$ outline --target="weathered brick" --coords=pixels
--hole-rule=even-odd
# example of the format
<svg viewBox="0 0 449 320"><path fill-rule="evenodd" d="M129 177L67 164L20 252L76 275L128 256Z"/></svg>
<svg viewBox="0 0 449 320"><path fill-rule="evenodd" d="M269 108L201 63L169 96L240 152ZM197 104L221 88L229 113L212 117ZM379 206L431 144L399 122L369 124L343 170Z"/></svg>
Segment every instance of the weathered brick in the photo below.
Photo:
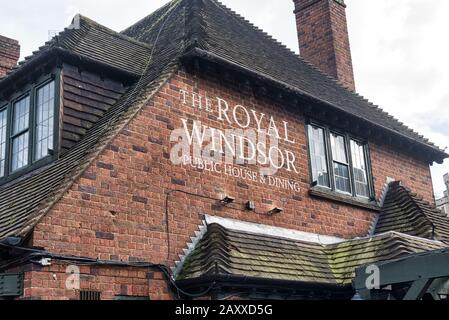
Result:
<svg viewBox="0 0 449 320"><path fill-rule="evenodd" d="M152 98L153 107L144 108L110 144L120 148L120 154L105 149L87 169L88 175L84 174L36 226L30 240L34 246L71 255L118 261L143 261L165 264L167 259L166 208L167 191L182 185L182 189L199 197L173 192L168 198L169 226L172 249L169 260L172 267L201 223L205 213L262 224L321 234L334 235L349 238L366 235L375 217L373 212L347 204L309 196L309 162L307 152L303 146L307 145L305 129L306 118L297 110L262 97L244 99L236 84L226 82L212 74L194 77L181 71L170 80L160 93ZM171 92L168 86L173 80L178 87L191 92L194 86L200 88L199 93L205 96L209 92L225 97L233 104L244 104L267 115L272 115L293 125L292 138L297 142L293 149L298 156L299 175L281 170L278 174L300 182L301 190L297 192L276 188L256 182L211 173L205 170L200 173L189 166L173 165L169 158L170 144L168 140L170 133L156 118L156 114L166 118L176 127L183 127L179 117L188 118L187 114L194 113L196 118L205 123L211 122L207 113L196 111L179 103L178 92ZM400 180L427 200L432 199L432 187L429 167L426 163L400 153L388 146L369 141L372 171L375 178L374 185L378 199L388 176ZM94 290L101 288L103 299L113 299L120 291L121 285L126 284L130 293L136 291L155 299L172 299L162 273L146 269L98 267L81 271L96 278L86 277L82 287ZM25 297L62 298L77 299L73 294L65 291L65 265L57 269L53 266L27 272L33 279L45 277L47 286L25 288ZM147 144L151 137L157 137L159 143L153 142L147 153L133 153L133 146ZM236 198L236 203L228 207L210 199L220 199L225 193ZM237 210L239 205L249 200L255 201L257 213ZM283 207L284 213L273 217L258 213L271 210L275 206ZM167 102L180 111L167 114ZM229 125L214 122L214 126L225 130ZM57 275L58 281L53 281L53 274ZM90 230L102 230L101 234ZM420 177L414 181L410 177ZM398 169L397 163L403 164Z"/></svg>
<svg viewBox="0 0 449 320"><path fill-rule="evenodd" d="M95 234L97 239L112 240L114 240L114 234L106 232L102 232L98 231Z"/></svg>
<svg viewBox="0 0 449 320"><path fill-rule="evenodd" d="M95 187L83 186L79 186L79 191L82 192L92 194L96 194L97 192L96 188Z"/></svg>
<svg viewBox="0 0 449 320"><path fill-rule="evenodd" d="M148 151L148 149L144 147L135 145L133 145L132 148L134 151L142 153L147 153Z"/></svg>
<svg viewBox="0 0 449 320"><path fill-rule="evenodd" d="M351 90L355 90L355 84L348 32L345 6L334 0L294 0L299 43L301 55L323 72L339 81L345 86Z"/></svg>
<svg viewBox="0 0 449 320"><path fill-rule="evenodd" d="M20 56L20 46L18 41L5 37L0 35L0 78L6 75L17 63Z"/></svg>
<svg viewBox="0 0 449 320"><path fill-rule="evenodd" d="M82 176L85 179L92 180L96 180L96 174L87 172L84 172Z"/></svg>
<svg viewBox="0 0 449 320"><path fill-rule="evenodd" d="M178 185L181 186L186 186L186 184L185 180L178 179L172 178L171 180L172 184Z"/></svg>
<svg viewBox="0 0 449 320"><path fill-rule="evenodd" d="M97 167L100 168L108 170L113 170L114 168L115 167L111 164L106 163L102 162L97 162Z"/></svg>
<svg viewBox="0 0 449 320"><path fill-rule="evenodd" d="M149 140L152 143L160 145L164 144L163 143L162 139L154 137L149 137L148 141Z"/></svg>
<svg viewBox="0 0 449 320"><path fill-rule="evenodd" d="M134 202L137 202L146 204L148 203L148 199L143 197L137 196L133 196L132 198Z"/></svg>

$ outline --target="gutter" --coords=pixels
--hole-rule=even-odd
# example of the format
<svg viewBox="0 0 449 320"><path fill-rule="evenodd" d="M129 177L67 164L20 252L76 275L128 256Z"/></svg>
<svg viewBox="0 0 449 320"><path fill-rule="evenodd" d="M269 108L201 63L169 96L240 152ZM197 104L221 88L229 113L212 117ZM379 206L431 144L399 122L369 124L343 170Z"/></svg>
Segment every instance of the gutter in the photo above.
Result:
<svg viewBox="0 0 449 320"><path fill-rule="evenodd" d="M266 278L239 276L218 274L216 275L208 275L193 279L176 280L177 285L184 290L188 290L191 292L195 290L201 291L204 287L209 287L214 284L214 291L224 287L228 287L237 289L260 290L266 291L289 292L302 293L309 294L315 292L324 292L332 295L332 293L337 295L348 296L350 299L354 294L354 290L351 284L343 285L328 283L311 282L270 279Z"/></svg>

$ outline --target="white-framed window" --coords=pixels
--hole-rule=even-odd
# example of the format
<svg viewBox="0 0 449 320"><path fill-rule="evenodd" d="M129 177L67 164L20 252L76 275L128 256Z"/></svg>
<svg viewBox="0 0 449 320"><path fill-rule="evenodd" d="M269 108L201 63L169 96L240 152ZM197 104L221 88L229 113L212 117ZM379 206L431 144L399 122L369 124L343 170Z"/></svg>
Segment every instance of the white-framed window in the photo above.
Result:
<svg viewBox="0 0 449 320"><path fill-rule="evenodd" d="M312 186L323 187L340 194L360 198L371 199L374 195L372 184L372 179L370 171L368 144L355 139L349 135L320 124L310 123L307 128L308 138Z"/></svg>

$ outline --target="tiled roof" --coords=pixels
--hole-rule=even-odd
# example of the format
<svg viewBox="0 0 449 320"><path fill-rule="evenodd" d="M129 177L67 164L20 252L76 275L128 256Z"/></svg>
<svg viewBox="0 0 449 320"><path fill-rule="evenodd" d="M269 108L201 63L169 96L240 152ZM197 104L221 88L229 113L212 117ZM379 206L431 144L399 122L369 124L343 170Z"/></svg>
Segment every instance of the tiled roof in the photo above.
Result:
<svg viewBox="0 0 449 320"><path fill-rule="evenodd" d="M408 188L400 184L400 182L394 182L390 184L388 192L376 226L375 233L382 233L390 231L395 231L411 235L429 239L437 239L449 244L449 217L414 193Z"/></svg>
<svg viewBox="0 0 449 320"><path fill-rule="evenodd" d="M324 75L287 49L215 0L174 0L121 33L117 33L80 15L80 29L67 29L42 47L10 74L0 81L0 85L9 82L14 75L37 63L48 52L54 49L62 50L112 68L141 76L129 90L87 133L81 141L54 163L0 188L0 240L8 236L26 236L39 221L114 137L179 66L184 55L199 51L202 55L218 57L223 61L237 65L257 73L267 80L274 80L309 96L327 101L336 108L364 119L422 145L431 153L444 158L444 153L413 132L360 97L348 91Z"/></svg>
<svg viewBox="0 0 449 320"><path fill-rule="evenodd" d="M55 162L31 174L0 188L0 240L10 236L20 236L24 237L29 234L36 224L64 194L78 177L83 173L107 145L158 90L161 86L177 68L177 60L183 47L182 33L175 33L159 37L157 45L150 43L153 56L148 61L148 66L143 72L142 76L105 114L86 134L81 141ZM162 18L162 23L168 19L174 25L183 25L184 20L180 6L167 6ZM161 25L161 20L149 22L147 34L148 38L156 39Z"/></svg>
<svg viewBox="0 0 449 320"><path fill-rule="evenodd" d="M227 229L219 224L211 224L207 226L207 231L191 253L187 256L177 277L177 281L199 279L206 277L211 278L215 276L229 276L320 284L329 284L337 286L349 285L353 281L355 268L364 265L401 258L410 254L440 249L447 246L443 243L392 232L368 238L352 240L336 244L324 245L242 231Z"/></svg>
<svg viewBox="0 0 449 320"><path fill-rule="evenodd" d="M193 0L197 3L199 17L191 23L197 24L193 29L193 34L196 40L196 47L202 50L205 57L217 58L256 73L267 79L271 79L306 95L323 101L331 105L335 108L349 115L353 115L370 123L387 130L392 134L421 143L434 151L442 152L426 139L410 129L403 124L362 97L345 89L334 80L326 76L287 48L247 21L218 2L213 0Z"/></svg>
<svg viewBox="0 0 449 320"><path fill-rule="evenodd" d="M183 31L185 35L184 39L186 54L194 54L217 61L223 61L227 63L250 71L267 80L272 80L287 87L312 98L322 101L349 115L353 115L370 123L386 130L391 134L416 142L442 157L448 157L445 153L429 141L362 97L345 89L334 80L324 74L290 50L237 14L215 0L180 0L172 2L183 2L186 27ZM145 43L151 40L142 30L146 30L148 19L154 19L154 14L127 29L122 33Z"/></svg>
<svg viewBox="0 0 449 320"><path fill-rule="evenodd" d="M149 44L137 41L131 38L111 30L83 16L80 16L80 28L66 31L56 39L57 45L76 54L82 55L114 67L136 74L140 75L144 72L147 60L150 56L151 48Z"/></svg>
<svg viewBox="0 0 449 320"><path fill-rule="evenodd" d="M77 15L74 19L73 24L46 43L31 55L27 57L22 61L5 77L0 80L8 81L8 76L21 71L31 63L38 61L38 58L43 56L51 51L56 49L73 54L86 59L132 74L141 75L145 68L146 62L150 55L151 49L149 45L135 40L131 38L107 28L82 15Z"/></svg>

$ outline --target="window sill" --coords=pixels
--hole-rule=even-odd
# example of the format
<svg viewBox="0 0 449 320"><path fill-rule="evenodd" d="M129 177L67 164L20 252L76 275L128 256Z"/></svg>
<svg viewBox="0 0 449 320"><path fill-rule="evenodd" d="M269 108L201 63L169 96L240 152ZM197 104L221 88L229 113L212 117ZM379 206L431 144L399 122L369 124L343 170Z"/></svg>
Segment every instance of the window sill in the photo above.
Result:
<svg viewBox="0 0 449 320"><path fill-rule="evenodd" d="M41 168L45 167L53 162L57 160L58 156L56 155L48 155L40 160L28 166L22 168L12 173L7 176L0 178L0 190L24 178L28 177L36 172L38 172Z"/></svg>
<svg viewBox="0 0 449 320"><path fill-rule="evenodd" d="M334 192L323 188L317 187L311 187L308 193L312 196L322 198L336 202L348 204L353 206L371 210L377 212L381 210L379 206L376 201L374 201L359 199Z"/></svg>

